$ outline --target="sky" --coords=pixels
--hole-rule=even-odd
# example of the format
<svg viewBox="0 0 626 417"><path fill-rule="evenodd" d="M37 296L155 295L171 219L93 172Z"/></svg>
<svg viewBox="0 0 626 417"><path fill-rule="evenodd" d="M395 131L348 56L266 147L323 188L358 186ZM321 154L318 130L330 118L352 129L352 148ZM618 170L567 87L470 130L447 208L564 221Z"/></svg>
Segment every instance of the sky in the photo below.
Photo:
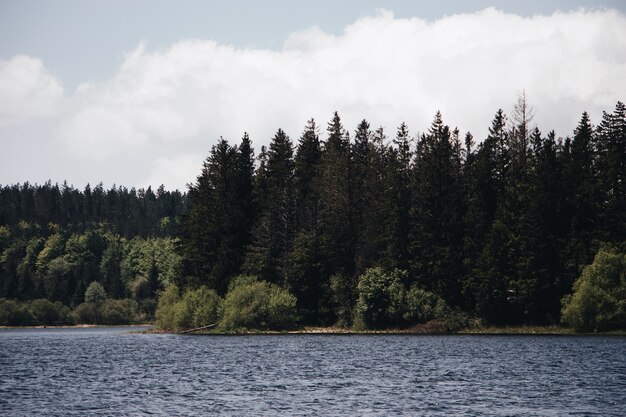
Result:
<svg viewBox="0 0 626 417"><path fill-rule="evenodd" d="M234 144L248 131L257 152L282 127L296 144L308 119L316 118L322 135L334 111L338 111L346 129L353 133L359 121L366 118L374 128L382 126L391 139L400 123L406 122L413 136L428 129L436 111L441 110L445 124L473 133L480 143L499 107L510 114L521 90L535 110L535 122L544 134L553 129L560 138L571 135L583 111L588 111L594 123L599 123L603 110L611 112L618 100L626 101L626 1L450 1L426 2L404 1L203 1L115 0L103 2L68 1L0 0L0 185L67 181L78 188L101 182L106 186L185 188L200 172L201 164L221 135Z"/></svg>

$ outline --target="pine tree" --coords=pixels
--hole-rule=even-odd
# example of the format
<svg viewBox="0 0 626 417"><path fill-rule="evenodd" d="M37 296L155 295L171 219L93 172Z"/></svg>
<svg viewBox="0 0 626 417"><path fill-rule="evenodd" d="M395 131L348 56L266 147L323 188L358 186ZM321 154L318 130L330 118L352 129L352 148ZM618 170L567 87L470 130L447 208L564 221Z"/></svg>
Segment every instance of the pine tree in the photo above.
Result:
<svg viewBox="0 0 626 417"><path fill-rule="evenodd" d="M441 114L437 112L428 134L422 136L418 149L414 180L414 195L412 208L411 259L413 274L422 286L441 295L448 302L458 306L461 302L460 278L462 274L462 255L463 209L459 150L455 148L448 126L443 124Z"/></svg>
<svg viewBox="0 0 626 417"><path fill-rule="evenodd" d="M192 286L207 285L222 294L226 289L228 278L239 272L243 248L237 238L238 223L241 219L242 203L238 191L241 179L238 160L239 156L237 149L229 145L226 140L221 139L212 148L210 155L203 164L203 169L195 184L191 185L189 191L189 210L182 239L185 271L187 276L182 284Z"/></svg>
<svg viewBox="0 0 626 417"><path fill-rule="evenodd" d="M504 204L505 186L509 172L509 150L508 135L505 129L506 117L501 109L496 112L487 137L479 146L474 157L469 154L464 171L465 175L467 209L464 216L464 275L463 290L464 302L468 309L477 311L480 316L489 319L494 315L501 314L504 304L502 298L506 297L503 285L505 269L502 263L503 259L498 259L500 270L499 274L490 274L483 268L491 268L495 260L492 256L496 253L501 257L505 248L492 245L491 239L501 239L509 230L501 223L494 230L494 223L499 205Z"/></svg>
<svg viewBox="0 0 626 417"><path fill-rule="evenodd" d="M599 203L598 190L596 186L596 175L594 163L595 156L594 143L594 130L588 114L584 112L578 125L574 131L573 141L566 141L562 154L562 163L564 171L563 187L567 205L562 214L570 223L567 235L567 244L565 250L565 267L568 278L562 284L560 292L568 293L575 279L579 274L582 266L592 262L592 239L597 220L597 212L596 208Z"/></svg>
<svg viewBox="0 0 626 417"><path fill-rule="evenodd" d="M328 125L328 137L324 145L320 166L320 203L318 223L320 243L324 265L324 275L328 277L335 273L344 273L351 276L353 272L353 248L351 206L351 182L350 145L348 137L342 126L339 114L335 112L332 120Z"/></svg>
<svg viewBox="0 0 626 417"><path fill-rule="evenodd" d="M409 228L410 220L409 215L411 200L411 189L410 185L411 173L411 163L412 153L410 147L410 139L407 125L403 122L398 129L394 141L396 149L388 149L387 165L386 169L387 175L386 215L385 217L387 234L386 249L384 256L384 266L391 270L395 269L404 270L409 270Z"/></svg>
<svg viewBox="0 0 626 417"><path fill-rule="evenodd" d="M610 242L623 242L626 238L626 107L623 102L618 102L612 115L604 112L602 120L597 130L596 141L596 147L597 151L595 165L598 172L598 189L599 193L598 208L598 228L596 228L596 235L598 239Z"/></svg>
<svg viewBox="0 0 626 417"><path fill-rule="evenodd" d="M266 192L262 197L261 206L262 210L259 221L253 232L253 243L249 248L245 265L245 269L250 273L256 274L269 281L276 283L284 284L285 276L285 261L295 234L296 218L294 192L294 171L293 146L289 138L282 129L279 129L272 140L267 156L266 175Z"/></svg>
<svg viewBox="0 0 626 417"><path fill-rule="evenodd" d="M321 158L321 148L316 122L312 119L308 121L304 131L299 141L295 159L294 187L296 195L297 207L297 226L299 230L313 230L317 227L317 222L319 206L319 175L318 171Z"/></svg>

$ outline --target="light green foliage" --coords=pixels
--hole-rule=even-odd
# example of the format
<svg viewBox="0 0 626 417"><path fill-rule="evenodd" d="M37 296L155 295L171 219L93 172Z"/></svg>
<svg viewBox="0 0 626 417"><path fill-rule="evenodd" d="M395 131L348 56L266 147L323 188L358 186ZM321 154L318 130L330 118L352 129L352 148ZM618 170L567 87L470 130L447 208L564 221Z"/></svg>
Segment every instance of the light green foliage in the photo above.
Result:
<svg viewBox="0 0 626 417"><path fill-rule="evenodd" d="M162 329L168 330L175 329L177 326L175 318L174 309L175 304L180 300L179 289L174 285L168 285L159 295L158 305L155 313L157 326Z"/></svg>
<svg viewBox="0 0 626 417"><path fill-rule="evenodd" d="M82 234L72 234L67 240L65 247L65 258L70 264L74 265L86 262L95 256L90 250L89 243L91 232Z"/></svg>
<svg viewBox="0 0 626 417"><path fill-rule="evenodd" d="M604 331L618 329L626 329L626 254L604 250L600 250L594 259L593 263L585 267L581 275L574 284L572 295L563 298L562 321L578 331Z"/></svg>
<svg viewBox="0 0 626 417"><path fill-rule="evenodd" d="M26 252L22 261L18 266L16 271L18 275L22 275L28 270L34 270L37 257L41 250L44 242L44 238L34 238L29 240L26 246Z"/></svg>
<svg viewBox="0 0 626 417"><path fill-rule="evenodd" d="M62 255L63 250L64 246L64 241L62 235L59 233L55 233L50 236L46 241L43 248L37 257L36 263L37 271L40 273L44 273L47 271L48 263L53 259L57 257Z"/></svg>
<svg viewBox="0 0 626 417"><path fill-rule="evenodd" d="M405 306L403 316L404 320L410 323L424 323L431 320L442 319L450 314L450 310L446 303L439 297L435 294L420 288L413 284L406 294L405 301Z"/></svg>
<svg viewBox="0 0 626 417"><path fill-rule="evenodd" d="M68 275L70 271L70 266L63 256L56 257L48 263L47 272L44 276L44 286L45 294L48 299L55 300L60 299L63 294L67 293L68 282Z"/></svg>
<svg viewBox="0 0 626 417"><path fill-rule="evenodd" d="M40 252L44 243L44 238L32 238L27 242L25 254L22 260L16 268L16 275L18 279L18 293L21 298L32 298L37 282L35 271L36 267L35 265L38 253Z"/></svg>
<svg viewBox="0 0 626 417"><path fill-rule="evenodd" d="M282 329L293 325L296 321L296 298L287 291L265 281L260 281L251 276L240 276L232 281L223 304L223 312L220 327L227 330L234 330L242 328L267 329Z"/></svg>
<svg viewBox="0 0 626 417"><path fill-rule="evenodd" d="M178 288L173 285L168 285L165 290L161 292L156 313L157 326L162 329L171 330L180 330L210 325L218 322L221 303L222 301L215 291L205 287L201 287L195 290L188 290L181 298Z"/></svg>
<svg viewBox="0 0 626 417"><path fill-rule="evenodd" d="M192 327L198 327L205 326L216 323L219 319L219 313L222 300L215 291L206 287L201 287L193 291L189 291L184 295L183 299L192 311Z"/></svg>
<svg viewBox="0 0 626 417"><path fill-rule="evenodd" d="M107 297L106 292L101 284L96 281L92 281L89 285L85 292L85 302L95 304L93 305L100 306L105 301Z"/></svg>
<svg viewBox="0 0 626 417"><path fill-rule="evenodd" d="M170 238L153 238L147 239L135 238L128 242L128 248L121 267L122 277L131 293L137 298L145 298L151 296L160 288L170 283L174 283L181 271L181 257L177 253L175 247L177 240Z"/></svg>

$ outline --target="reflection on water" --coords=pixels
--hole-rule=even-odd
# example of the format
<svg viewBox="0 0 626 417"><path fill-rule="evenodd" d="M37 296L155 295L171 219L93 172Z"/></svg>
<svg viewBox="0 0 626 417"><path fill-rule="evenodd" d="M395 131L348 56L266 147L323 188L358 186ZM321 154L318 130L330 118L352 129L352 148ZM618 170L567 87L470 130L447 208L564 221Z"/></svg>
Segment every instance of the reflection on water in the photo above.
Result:
<svg viewBox="0 0 626 417"><path fill-rule="evenodd" d="M0 330L0 415L14 416L73 415L202 415L213 413L228 415L522 415L582 415L623 416L626 402L626 338L611 337L429 336L383 335L351 336L310 335L238 336L197 336L129 334L125 328Z"/></svg>

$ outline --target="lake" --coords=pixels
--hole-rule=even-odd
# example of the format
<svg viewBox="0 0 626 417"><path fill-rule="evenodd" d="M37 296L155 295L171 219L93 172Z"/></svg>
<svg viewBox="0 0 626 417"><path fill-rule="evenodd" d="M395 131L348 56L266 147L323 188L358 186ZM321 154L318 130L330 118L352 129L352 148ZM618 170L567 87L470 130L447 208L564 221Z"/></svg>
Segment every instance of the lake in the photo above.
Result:
<svg viewBox="0 0 626 417"><path fill-rule="evenodd" d="M379 415L554 416L575 415L626 416L626 337L528 336L295 335L205 336L130 334L126 328L91 328L87 329L0 329L0 416L208 415L213 414L241 416L278 415L334 416Z"/></svg>

